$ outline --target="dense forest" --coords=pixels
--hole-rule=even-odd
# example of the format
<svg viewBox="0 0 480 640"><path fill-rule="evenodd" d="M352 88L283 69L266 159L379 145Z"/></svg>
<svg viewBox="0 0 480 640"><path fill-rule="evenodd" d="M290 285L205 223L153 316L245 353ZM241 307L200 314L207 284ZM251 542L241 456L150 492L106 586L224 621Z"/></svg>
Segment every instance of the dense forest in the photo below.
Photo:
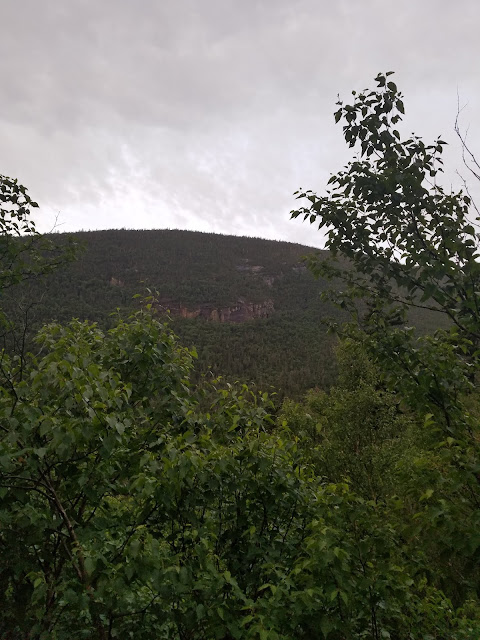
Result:
<svg viewBox="0 0 480 640"><path fill-rule="evenodd" d="M46 322L67 322L73 318L98 322L104 328L110 328L116 321L114 312L117 308L123 313L137 309L140 301L134 295L144 296L148 287L155 294L157 310L170 319L170 325L185 346L195 346L198 356L195 365L196 375L211 373L224 376L230 381L253 383L264 390L275 388L278 397L298 397L312 387L328 388L335 376L334 339L323 322L327 317L339 321L347 316L320 297L327 285L325 278L315 279L302 260L314 249L290 243L185 231L163 230L138 231L110 230L51 236L58 246L74 241L78 247L77 259L43 278L13 287L4 298L4 306L23 323L27 311L26 325L31 334ZM413 310L410 315L411 322L422 332L433 331L444 324L440 313Z"/></svg>
<svg viewBox="0 0 480 640"><path fill-rule="evenodd" d="M427 145L417 136L402 140L397 128L404 112L403 97L388 73L377 75L375 90L355 93L351 105L339 101L335 119L343 124L344 141L359 154L330 180L324 196L307 190L297 193L299 206L292 214L324 229L327 251L299 260L305 248L283 243L177 232L110 232L45 237L37 234L30 213L37 205L18 181L0 175L0 288L4 346L0 360L0 635L13 640L132 639L225 640L477 640L480 636L480 304L480 235L473 224L469 194L445 192L434 180L441 169L442 139ZM285 341L280 378L268 377L242 354L240 369L229 369L228 351L244 353L248 338L256 345L250 360L267 358L273 367ZM314 352L335 360L335 377L307 361L309 340ZM258 383L287 382L283 400L244 381L257 376ZM216 355L228 376L198 375ZM319 317L328 311L336 343L328 342ZM199 372L192 341L197 339L207 355ZM142 278L151 291L131 300Z"/></svg>
<svg viewBox="0 0 480 640"><path fill-rule="evenodd" d="M196 369L199 375L210 371L217 375L222 374L232 381L254 382L265 389L272 386L289 395L297 395L312 387L330 383L333 371L332 339L321 325L321 318L329 312L338 315L335 309L319 300L324 281L316 281L300 259L311 249L290 243L182 231L140 231L113 230L73 234L67 238L76 242L79 248L78 258L41 281L34 281L11 290L9 297L11 308L21 315L33 300L28 319L33 329L53 320L65 322L74 317L96 321L106 329L116 321L112 314L117 308L123 312L139 308L135 294L145 295L147 287L156 292L158 310L166 317L171 316L171 325L184 344L195 347L198 353ZM56 234L51 239L60 245L68 239Z"/></svg>

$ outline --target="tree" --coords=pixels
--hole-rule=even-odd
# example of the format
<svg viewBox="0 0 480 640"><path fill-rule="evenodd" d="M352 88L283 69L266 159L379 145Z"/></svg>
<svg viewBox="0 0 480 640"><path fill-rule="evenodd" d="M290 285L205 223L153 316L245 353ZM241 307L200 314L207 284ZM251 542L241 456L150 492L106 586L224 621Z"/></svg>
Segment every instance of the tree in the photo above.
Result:
<svg viewBox="0 0 480 640"><path fill-rule="evenodd" d="M41 235L36 230L35 223L31 217L31 208L38 208L38 203L32 200L28 193L26 188L15 179L0 175L0 293L26 279L47 273L61 265L66 258L65 247L62 252L55 243Z"/></svg>
<svg viewBox="0 0 480 640"><path fill-rule="evenodd" d="M335 353L338 366L337 383L328 391L310 390L303 403L296 403L290 400L284 401L278 420L286 420L292 430L298 435L305 458L311 460L317 473L333 484L348 481L357 495L375 501L383 501L399 491L399 466L412 452L411 431L417 427L410 416L398 410L399 395L385 389L380 374L358 344L346 340L337 346Z"/></svg>
<svg viewBox="0 0 480 640"><path fill-rule="evenodd" d="M311 191L297 192L298 198L307 200L307 204L292 212L294 218L301 216L325 230L331 258L323 261L314 255L307 261L314 274L339 279L344 283L344 291L330 290L325 297L351 312L353 321L337 330L362 344L382 372L383 379L402 396L410 411L415 411L430 439L430 453L422 462L430 471L431 487L427 492L429 508L423 513L426 536L437 535L457 572L455 580L460 593L480 592L479 576L476 569L480 556L480 463L478 413L478 375L480 364L480 234L476 229L470 198L464 191L448 192L440 185L444 140L438 139L428 146L417 136L403 139L397 127L404 113L403 97L387 73L376 76L377 89L373 91L353 92L353 104L338 103L335 120L344 122L343 133L347 146L358 149L358 154L344 169L329 179L326 195L320 197ZM432 335L419 336L410 324L412 311L418 308L446 317L447 324Z"/></svg>
<svg viewBox="0 0 480 640"><path fill-rule="evenodd" d="M136 636L140 627L142 637L228 637L228 628L239 630L260 589L281 566L287 567L305 533L313 495L293 445L267 432L268 419L262 398L248 403L248 391L219 391L210 412L202 415L188 384L192 355L178 346L171 332L147 311L120 322L106 334L94 326L75 321L68 327L48 326L37 337L43 353L39 359L29 355L23 363L4 354L4 366L16 384L1 389L0 490L0 546L2 550L0 629L17 637L66 638L85 633L101 638ZM15 373L19 365L25 369L22 381Z"/></svg>
<svg viewBox="0 0 480 640"><path fill-rule="evenodd" d="M298 193L297 197L308 200L310 204L292 212L293 218L301 215L327 232L326 247L331 251L332 259L324 261L312 256L308 264L317 275L340 278L347 287L341 292L330 291L327 295L354 315L364 335L374 336L378 356L384 346L383 355L391 361L393 375L397 377L399 369L409 372L408 380L424 392L425 397L441 416L446 429L450 432L458 394L473 388L472 370L478 365L478 348L480 337L480 290L479 235L469 216L470 197L463 192L447 193L437 182L442 166L441 155L445 142L439 139L429 146L416 136L403 141L396 127L404 114L403 97L393 82L388 80L388 74L377 76L378 91L355 93L353 105L344 105L341 101L335 116L336 121L345 120L344 137L350 147L360 146L360 153L346 168L330 178L326 196L318 196L310 191ZM434 343L428 338L418 341L413 330L407 326L407 310L421 308L446 316L450 324L449 331L438 332ZM437 357L442 352L451 384L447 390L431 365L432 349ZM369 311L360 316L357 302L360 298ZM447 369L455 367L455 377Z"/></svg>
<svg viewBox="0 0 480 640"><path fill-rule="evenodd" d="M417 576L421 560L414 547L407 547L385 507L355 495L346 484L323 483L287 425L274 427L268 397L254 395L246 388L215 384L202 396L188 384L193 354L179 346L170 330L146 309L104 332L94 325L75 321L66 327L47 325L38 336L41 355L26 357L22 382L14 373L20 359L4 356L4 366L13 371L14 386L0 389L0 589L1 595L0 632L14 639L125 638L211 640L316 638L334 640L390 637L403 640L429 633L455 639L459 623L446 596Z"/></svg>
<svg viewBox="0 0 480 640"><path fill-rule="evenodd" d="M15 287L20 283L36 279L53 271L74 258L77 252L76 244L71 239L60 243L37 232L35 223L31 216L31 208L38 208L38 204L29 195L26 188L15 179L0 175L0 336L3 340L3 346L22 355L25 351L29 326L29 318L31 307L39 300L29 300L25 305L20 301L23 297ZM6 299L10 291L14 289L6 305Z"/></svg>

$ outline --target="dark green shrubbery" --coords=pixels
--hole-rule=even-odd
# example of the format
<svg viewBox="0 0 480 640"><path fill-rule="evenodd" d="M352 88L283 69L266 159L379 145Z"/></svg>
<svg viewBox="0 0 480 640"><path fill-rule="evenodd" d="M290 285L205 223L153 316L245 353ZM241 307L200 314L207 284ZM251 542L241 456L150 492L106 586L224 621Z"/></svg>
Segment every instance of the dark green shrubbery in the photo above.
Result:
<svg viewBox="0 0 480 640"><path fill-rule="evenodd" d="M2 595L1 629L18 637L60 638L83 637L278 638L419 637L419 633L453 634L457 624L453 606L428 575L427 550L406 534L405 514L388 489L377 490L376 499L370 497L371 479L381 470L388 485L384 460L371 443L357 460L348 440L362 429L351 417L351 408L344 402L344 447L338 425L342 388L320 401L315 413L332 420L319 433L328 440L328 457L340 454L332 477L327 479L323 458L306 455L307 436L300 438L285 424L274 426L267 397L255 397L245 388L213 387L206 392L212 408L205 412L202 398L187 384L192 355L177 345L170 331L146 310L104 334L96 326L74 322L66 327L48 326L39 334L40 356L3 360L4 384L0 404L2 435L0 463L2 501L0 539L3 551L0 584ZM391 399L372 396L372 407L385 417L391 416ZM379 449L396 436L391 428L378 435ZM342 465L353 481L352 488L341 479ZM368 458L372 477L360 468ZM366 398L361 411L369 418ZM350 467L353 458L360 471Z"/></svg>

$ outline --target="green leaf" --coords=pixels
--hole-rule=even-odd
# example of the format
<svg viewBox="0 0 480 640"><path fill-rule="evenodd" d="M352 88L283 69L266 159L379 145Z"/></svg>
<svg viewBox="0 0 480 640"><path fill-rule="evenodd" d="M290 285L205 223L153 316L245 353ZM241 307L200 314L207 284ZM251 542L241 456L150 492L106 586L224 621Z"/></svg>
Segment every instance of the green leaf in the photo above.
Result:
<svg viewBox="0 0 480 640"><path fill-rule="evenodd" d="M84 562L87 573L92 574L95 569L96 563L94 558L90 557L86 557Z"/></svg>

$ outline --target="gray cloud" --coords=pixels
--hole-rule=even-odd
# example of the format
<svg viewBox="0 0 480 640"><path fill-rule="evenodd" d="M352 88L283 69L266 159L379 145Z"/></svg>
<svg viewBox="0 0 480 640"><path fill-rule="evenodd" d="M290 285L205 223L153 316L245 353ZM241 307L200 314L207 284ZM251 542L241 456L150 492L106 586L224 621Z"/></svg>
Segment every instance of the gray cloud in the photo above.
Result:
<svg viewBox="0 0 480 640"><path fill-rule="evenodd" d="M121 227L177 227L256 235L320 245L321 239L310 228L290 221L288 213L295 203L291 193L301 186L321 190L330 171L338 169L349 157L331 115L338 92L347 99L350 91L371 85L377 71L393 69L407 100L406 132L414 131L428 139L441 133L453 143L446 160L453 168L446 178L453 181L461 160L453 132L458 90L467 107L462 116L465 127L471 124L471 144L480 151L480 94L477 62L480 52L477 30L480 12L477 0L406 0L400 3L389 0L301 0L239 1L229 0L75 0L4 0L2 6L3 33L0 42L0 80L3 98L0 108L0 172L19 177L42 206L38 227L48 229L58 211L62 230Z"/></svg>

